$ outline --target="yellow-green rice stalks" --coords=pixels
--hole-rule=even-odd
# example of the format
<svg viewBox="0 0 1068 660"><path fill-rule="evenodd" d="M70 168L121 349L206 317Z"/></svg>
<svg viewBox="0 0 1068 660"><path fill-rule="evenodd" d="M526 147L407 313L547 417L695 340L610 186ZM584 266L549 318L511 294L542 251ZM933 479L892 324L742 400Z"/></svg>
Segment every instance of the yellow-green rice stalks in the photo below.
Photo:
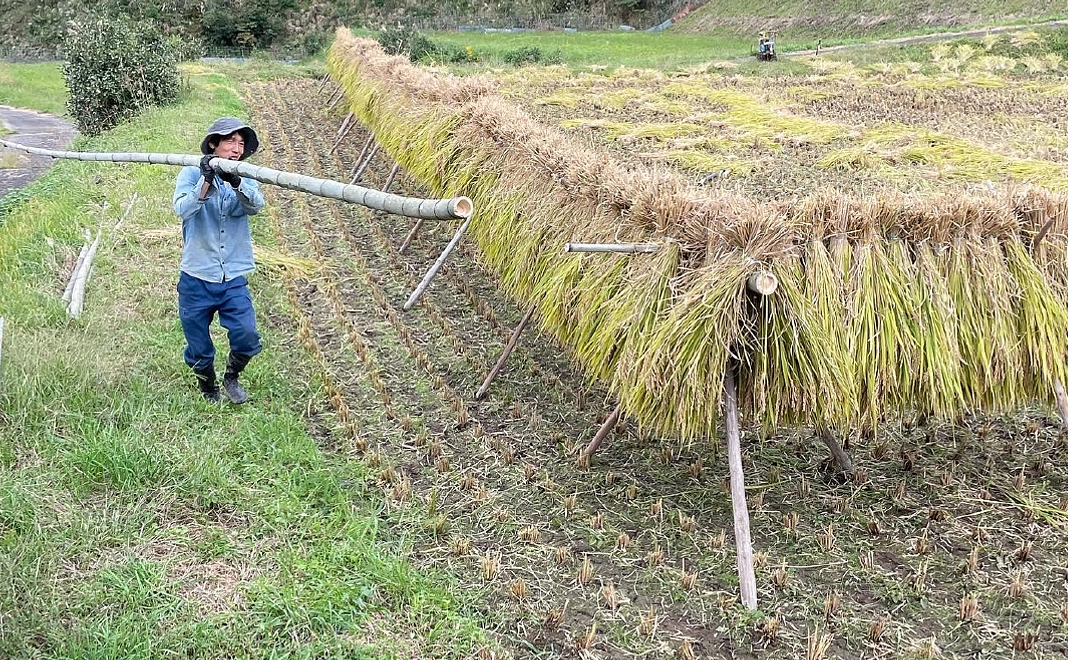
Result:
<svg viewBox="0 0 1068 660"><path fill-rule="evenodd" d="M713 431L720 413L723 375L729 362L738 362L742 413L765 424L802 423L828 428L873 427L887 416L908 411L951 419L973 410L1000 410L1050 398L1052 380L1068 376L1068 261L1065 257L1068 199L1043 189L979 189L928 199L888 195L863 199L832 192L786 201L762 202L724 190L699 188L666 169L624 165L594 148L577 144L502 100L485 81L431 74L341 30L330 53L331 74L346 89L352 112L373 131L382 148L436 195L469 195L477 206L471 233L505 289L525 305L537 304L543 328L569 347L591 377L607 384L637 423L673 437L700 437ZM660 243L656 255L564 254L561 248L568 241L607 242L615 241ZM719 99L737 121L746 112L772 136L788 127L727 95ZM758 272L775 274L780 286L770 297L748 291L747 278ZM809 141L832 140L834 131L816 121L804 126ZM1039 259L1032 253L1035 235L1052 221ZM697 92L675 87L674 96Z"/></svg>

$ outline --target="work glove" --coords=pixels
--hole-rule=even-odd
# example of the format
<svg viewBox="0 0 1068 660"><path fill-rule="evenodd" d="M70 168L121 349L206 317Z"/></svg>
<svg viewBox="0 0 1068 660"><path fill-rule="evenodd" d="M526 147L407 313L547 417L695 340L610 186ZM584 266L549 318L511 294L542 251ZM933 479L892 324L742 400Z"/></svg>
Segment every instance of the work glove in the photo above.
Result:
<svg viewBox="0 0 1068 660"><path fill-rule="evenodd" d="M205 155L201 158L199 168L205 182L210 185L214 184L214 181L216 177L216 172L209 164L210 160L216 157L212 155Z"/></svg>
<svg viewBox="0 0 1068 660"><path fill-rule="evenodd" d="M241 181L241 177L236 174L232 174L225 172L217 168L216 173L217 178L228 183L236 190L240 185Z"/></svg>

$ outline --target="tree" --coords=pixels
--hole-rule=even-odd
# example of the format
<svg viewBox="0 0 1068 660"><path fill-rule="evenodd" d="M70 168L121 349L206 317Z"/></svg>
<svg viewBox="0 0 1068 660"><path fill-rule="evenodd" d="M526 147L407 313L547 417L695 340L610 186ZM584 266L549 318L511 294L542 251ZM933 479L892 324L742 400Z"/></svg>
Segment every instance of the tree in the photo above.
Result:
<svg viewBox="0 0 1068 660"><path fill-rule="evenodd" d="M71 24L64 46L67 57L63 72L68 93L68 109L80 131L88 135L95 135L129 119L147 107L172 103L177 99L180 81L175 50L162 36L157 27L149 23L133 23L121 18L94 16Z"/></svg>

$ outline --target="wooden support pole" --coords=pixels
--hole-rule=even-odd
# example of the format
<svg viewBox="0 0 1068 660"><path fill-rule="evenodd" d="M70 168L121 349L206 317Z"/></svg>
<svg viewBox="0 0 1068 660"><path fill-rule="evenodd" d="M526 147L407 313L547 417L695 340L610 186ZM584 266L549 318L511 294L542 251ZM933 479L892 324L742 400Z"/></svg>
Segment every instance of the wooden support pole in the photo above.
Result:
<svg viewBox="0 0 1068 660"><path fill-rule="evenodd" d="M5 321L4 317L0 317L0 375L2 375L2 353L3 345L4 329Z"/></svg>
<svg viewBox="0 0 1068 660"><path fill-rule="evenodd" d="M831 430L826 428L817 429L817 434L831 452L842 473L850 477L854 476L854 469L851 459L848 454L838 442Z"/></svg>
<svg viewBox="0 0 1068 660"><path fill-rule="evenodd" d="M536 305L532 305L528 310L522 319L513 331L501 355L489 372L481 385L475 395L475 400L480 400L484 397L493 381L503 367L511 353L514 349L523 331L530 321L536 309Z"/></svg>
<svg viewBox="0 0 1068 660"><path fill-rule="evenodd" d="M1053 386L1056 404L1060 413L1065 430L1068 431L1068 401L1063 384L1057 377L1053 382Z"/></svg>
<svg viewBox="0 0 1068 660"><path fill-rule="evenodd" d="M379 149L379 145L375 143L366 157L355 172L349 185L355 184L361 177L369 165Z"/></svg>
<svg viewBox="0 0 1068 660"><path fill-rule="evenodd" d="M335 142L331 148L330 153L334 153L357 122L352 121L353 114L351 111L346 117L338 136Z"/></svg>
<svg viewBox="0 0 1068 660"><path fill-rule="evenodd" d="M322 90L326 84L330 79L329 74L324 74L320 81L320 83L317 89L317 93L321 93Z"/></svg>
<svg viewBox="0 0 1068 660"><path fill-rule="evenodd" d="M727 370L724 381L725 424L726 430L731 490L740 592L742 603L750 610L757 610L757 597L749 519L746 498L740 444L740 432L735 375L735 367L732 363Z"/></svg>
<svg viewBox="0 0 1068 660"><path fill-rule="evenodd" d="M454 236L445 248L435 263L426 274L420 283L403 306L403 311L409 311L416 303L423 294L448 257L458 244L473 220L473 215L466 218L456 232Z"/></svg>
<svg viewBox="0 0 1068 660"><path fill-rule="evenodd" d="M412 228L397 251L401 254L405 253L405 252L420 230L424 222L421 219L416 221Z"/></svg>
<svg viewBox="0 0 1068 660"><path fill-rule="evenodd" d="M327 108L327 112L332 111L336 106L345 96L344 88L339 84L336 97L334 97Z"/></svg>
<svg viewBox="0 0 1068 660"><path fill-rule="evenodd" d="M400 167L399 163L395 163L382 189L382 192L388 192L388 191L395 179Z"/></svg>
<svg viewBox="0 0 1068 660"><path fill-rule="evenodd" d="M1055 397L1055 402L1061 416L1063 425L1068 432L1068 396L1065 392L1064 386L1059 378L1054 378L1052 384ZM1043 248L1042 241L1052 227L1053 223L1053 219L1049 219L1037 232L1032 244L1032 253L1036 259L1040 258L1043 254Z"/></svg>
<svg viewBox="0 0 1068 660"><path fill-rule="evenodd" d="M605 439L618 423L621 415L621 411L622 403L616 405L617 406L605 421L595 436L583 451L583 455L590 458L598 449Z"/></svg>
<svg viewBox="0 0 1068 660"><path fill-rule="evenodd" d="M360 165L363 161L374 140L373 134L369 134L354 164L351 177L354 177Z"/></svg>

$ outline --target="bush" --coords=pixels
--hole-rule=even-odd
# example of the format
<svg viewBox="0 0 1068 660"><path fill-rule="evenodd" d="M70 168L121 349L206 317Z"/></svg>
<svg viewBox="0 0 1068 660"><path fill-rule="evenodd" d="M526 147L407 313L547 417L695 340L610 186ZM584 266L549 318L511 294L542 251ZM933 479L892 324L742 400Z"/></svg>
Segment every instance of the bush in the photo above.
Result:
<svg viewBox="0 0 1068 660"><path fill-rule="evenodd" d="M552 52L544 51L536 46L528 46L506 51L501 55L501 59L506 63L518 66L529 64L559 64L563 63L563 56L557 51Z"/></svg>
<svg viewBox="0 0 1068 660"><path fill-rule="evenodd" d="M177 99L180 83L176 54L153 25L132 23L120 18L93 17L71 25L65 44L67 59L63 70L68 96L67 107L81 133L95 135L132 117L146 107L172 103Z"/></svg>
<svg viewBox="0 0 1068 660"><path fill-rule="evenodd" d="M201 33L209 46L235 48L263 49L269 47L286 35L286 19L288 12L296 6L295 0L252 0L245 2L235 3L230 0L207 0L201 20Z"/></svg>
<svg viewBox="0 0 1068 660"><path fill-rule="evenodd" d="M464 48L437 43L412 28L385 28L376 35L376 39L382 47L385 52L395 55L407 55L412 62L462 63L479 61L479 57L470 47Z"/></svg>

